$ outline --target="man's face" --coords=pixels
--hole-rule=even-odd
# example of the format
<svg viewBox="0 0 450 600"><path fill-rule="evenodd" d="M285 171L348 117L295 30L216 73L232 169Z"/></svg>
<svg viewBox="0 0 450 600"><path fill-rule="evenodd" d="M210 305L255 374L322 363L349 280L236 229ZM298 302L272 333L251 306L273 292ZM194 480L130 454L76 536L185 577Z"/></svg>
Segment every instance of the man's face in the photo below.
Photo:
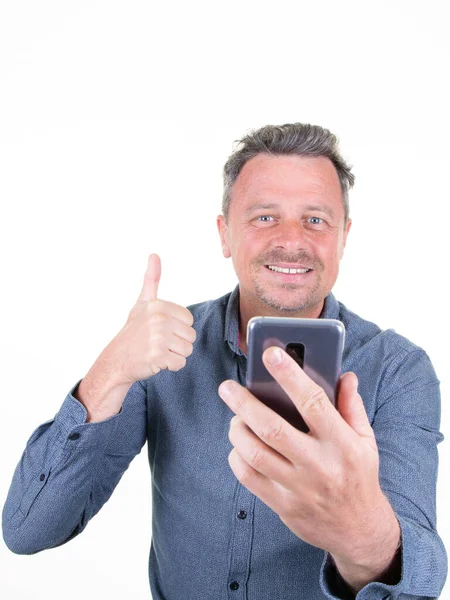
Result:
<svg viewBox="0 0 450 600"><path fill-rule="evenodd" d="M344 210L339 179L333 163L325 157L275 156L259 154L245 164L234 184L230 203L228 225L221 214L217 219L223 253L226 258L231 256L240 287L240 297L246 311L265 309L266 313L287 312L292 316L297 313L307 316L320 312L325 297L331 290L337 278L338 271L351 221L344 227ZM308 272L282 273L268 267L308 269Z"/></svg>

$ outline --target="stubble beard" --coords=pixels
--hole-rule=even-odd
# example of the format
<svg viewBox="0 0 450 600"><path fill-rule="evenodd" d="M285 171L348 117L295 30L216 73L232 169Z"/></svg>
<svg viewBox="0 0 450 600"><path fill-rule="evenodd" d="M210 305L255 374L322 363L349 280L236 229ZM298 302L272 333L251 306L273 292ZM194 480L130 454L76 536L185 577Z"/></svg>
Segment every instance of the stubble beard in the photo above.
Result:
<svg viewBox="0 0 450 600"><path fill-rule="evenodd" d="M259 300L272 309L279 312L292 313L307 312L322 302L324 298L320 294L321 279L320 274L316 271L316 280L313 288L306 288L293 283L283 283L278 285L276 289L283 290L288 290L292 292L290 300L279 300L274 292L262 286L255 276L254 285L255 294Z"/></svg>

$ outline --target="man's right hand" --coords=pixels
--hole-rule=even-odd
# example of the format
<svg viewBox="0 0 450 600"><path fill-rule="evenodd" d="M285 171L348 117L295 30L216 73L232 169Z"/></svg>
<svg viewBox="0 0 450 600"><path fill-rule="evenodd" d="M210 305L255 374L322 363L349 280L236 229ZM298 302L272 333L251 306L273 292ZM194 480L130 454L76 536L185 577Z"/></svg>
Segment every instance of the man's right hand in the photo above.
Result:
<svg viewBox="0 0 450 600"><path fill-rule="evenodd" d="M142 288L136 303L131 310L125 325L104 351L117 370L116 376L121 383L133 383L157 374L162 368L177 372L185 366L187 357L193 352L193 343L196 338L196 333L192 326L194 319L190 311L185 307L157 298L158 287L161 274L161 263L158 254L150 254Z"/></svg>
<svg viewBox="0 0 450 600"><path fill-rule="evenodd" d="M149 257L142 289L137 301L129 314L126 324L102 352L74 392L74 397L84 405L87 411L86 423L102 421L118 413L130 388L135 381L147 379L162 369L177 371L185 366L187 357L192 353L196 334L192 327L193 316L188 309L174 303L158 299L157 294L161 271L160 257L152 253Z"/></svg>

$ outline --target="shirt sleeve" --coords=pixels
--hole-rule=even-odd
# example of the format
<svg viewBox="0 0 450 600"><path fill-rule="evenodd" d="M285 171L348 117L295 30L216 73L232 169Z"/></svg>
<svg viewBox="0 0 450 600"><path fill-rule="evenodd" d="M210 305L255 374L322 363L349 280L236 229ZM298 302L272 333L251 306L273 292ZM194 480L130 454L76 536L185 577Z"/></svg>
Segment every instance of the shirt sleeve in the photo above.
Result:
<svg viewBox="0 0 450 600"><path fill-rule="evenodd" d="M119 413L103 421L86 423L87 410L73 395L81 379L70 390L55 418L40 425L31 435L14 473L2 514L3 538L9 549L18 554L33 554L46 549L62 545L83 531L89 521L101 508L109 498L133 458L141 451L147 436L146 390L138 380L130 388Z"/></svg>
<svg viewBox="0 0 450 600"><path fill-rule="evenodd" d="M388 599L419 600L438 599L445 582L447 573L447 556L443 543L436 530L436 489L438 470L438 444L444 439L440 431L440 400L439 381L427 354L421 349L410 351L402 350L388 366L380 388L379 401L372 425L376 438L380 460L379 478L381 488L393 507L401 528L401 579L396 585L389 585L378 582L370 582L356 595L356 600L383 600ZM321 586L327 598L335 600L346 600L355 596L347 593L339 582L331 557L325 553L320 575Z"/></svg>

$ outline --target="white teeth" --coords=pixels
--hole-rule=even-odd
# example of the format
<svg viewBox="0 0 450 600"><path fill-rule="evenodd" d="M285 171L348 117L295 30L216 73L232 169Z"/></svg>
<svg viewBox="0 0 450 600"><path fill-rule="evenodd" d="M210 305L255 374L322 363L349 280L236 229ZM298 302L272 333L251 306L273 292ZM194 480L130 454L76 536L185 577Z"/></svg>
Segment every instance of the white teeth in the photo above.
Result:
<svg viewBox="0 0 450 600"><path fill-rule="evenodd" d="M302 269L282 268L270 265L266 265L269 269L277 272L290 273L294 274L295 273L306 273L311 270L309 269Z"/></svg>

